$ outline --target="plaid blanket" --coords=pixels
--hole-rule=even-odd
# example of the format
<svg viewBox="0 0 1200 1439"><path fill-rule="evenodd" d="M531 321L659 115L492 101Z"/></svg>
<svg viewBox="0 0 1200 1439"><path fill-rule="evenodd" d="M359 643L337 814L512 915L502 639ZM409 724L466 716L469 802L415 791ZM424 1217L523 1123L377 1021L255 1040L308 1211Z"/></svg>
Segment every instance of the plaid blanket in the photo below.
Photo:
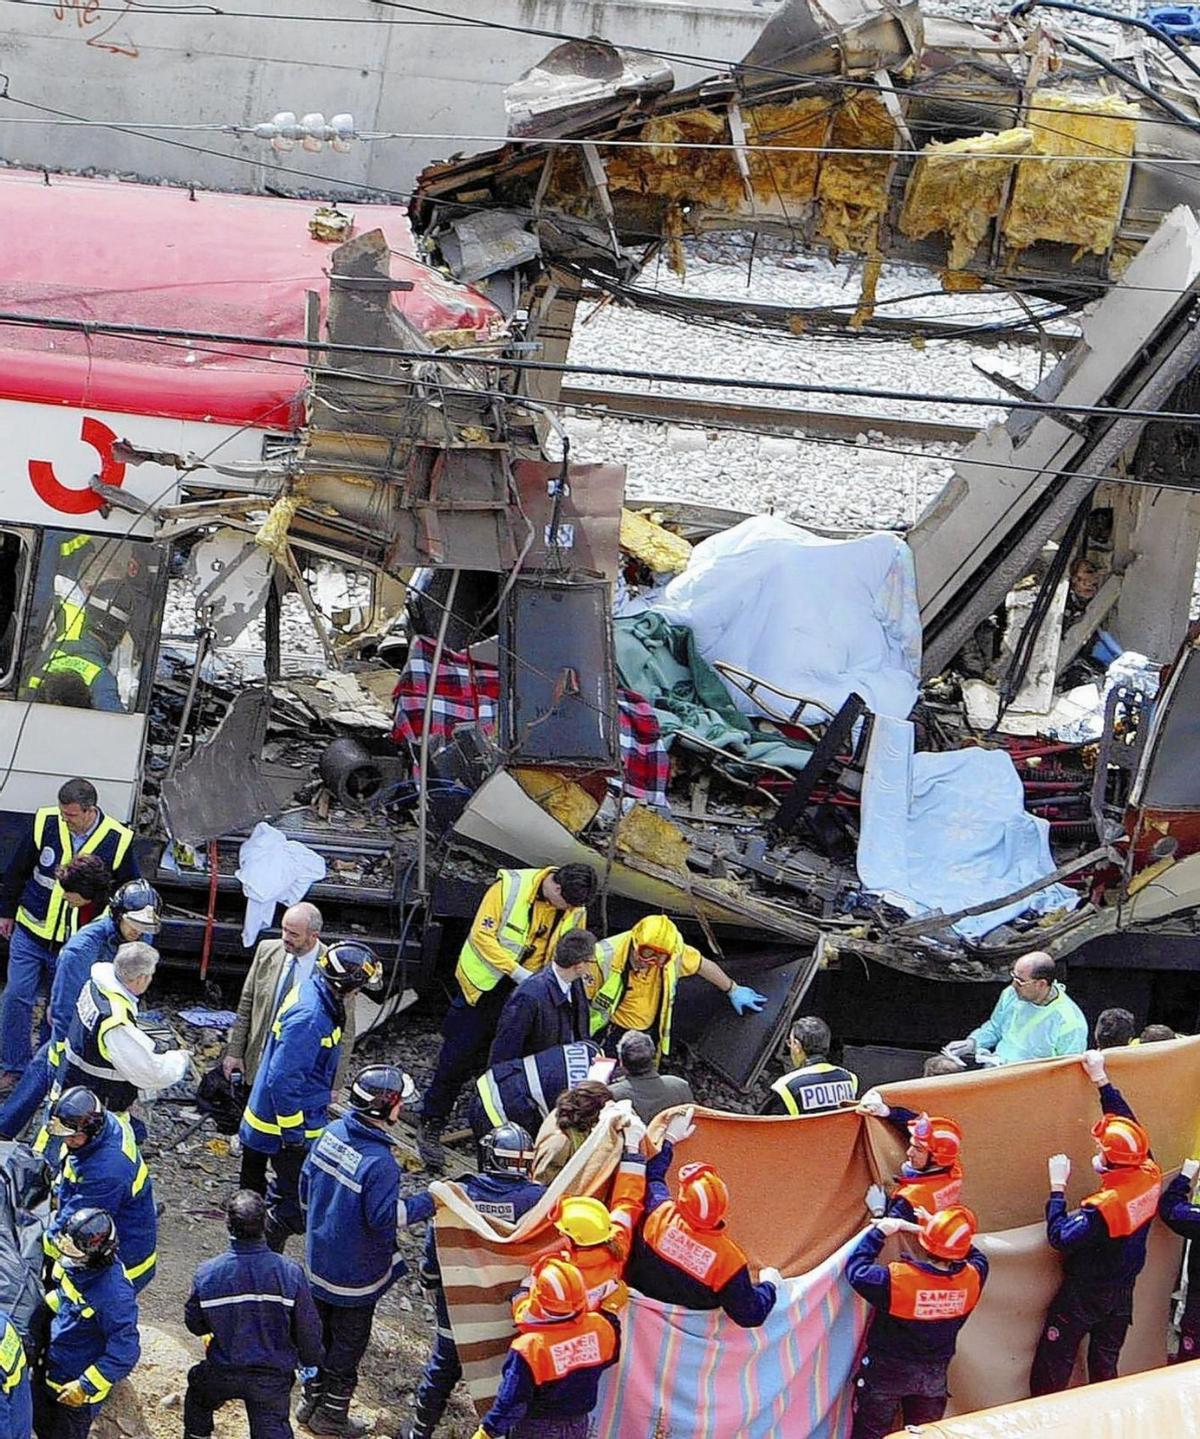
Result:
<svg viewBox="0 0 1200 1439"><path fill-rule="evenodd" d="M499 693L499 676L497 667L475 661L465 652L443 651L437 678L431 722L431 738L447 739L458 725L478 723L486 727L494 727ZM665 807L669 764L655 711L640 695L628 690L618 691L620 744L625 795L652 806ZM414 638L408 661L393 693L396 708L392 739L416 748L419 743L426 696L431 677L434 643L426 637Z"/></svg>

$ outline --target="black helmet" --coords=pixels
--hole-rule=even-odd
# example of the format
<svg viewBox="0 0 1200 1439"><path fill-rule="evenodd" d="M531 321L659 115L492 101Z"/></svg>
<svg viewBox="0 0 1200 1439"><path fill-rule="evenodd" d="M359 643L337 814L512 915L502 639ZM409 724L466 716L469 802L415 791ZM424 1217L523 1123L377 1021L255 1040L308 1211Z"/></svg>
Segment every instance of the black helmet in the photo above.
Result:
<svg viewBox="0 0 1200 1439"><path fill-rule="evenodd" d="M86 1135L90 1139L99 1133L104 1126L106 1115L106 1108L94 1092L83 1086L72 1086L64 1091L53 1105L50 1112L49 1133L57 1138L80 1134Z"/></svg>
<svg viewBox="0 0 1200 1439"><path fill-rule="evenodd" d="M382 965L367 945L353 941L344 941L333 945L316 961L333 989L340 994L351 993L363 988L376 989L382 978Z"/></svg>
<svg viewBox="0 0 1200 1439"><path fill-rule="evenodd" d="M61 1261L67 1268L80 1267L90 1269L101 1269L112 1263L117 1253L117 1237L115 1224L111 1216L104 1210L96 1208L83 1208L72 1213L53 1237Z"/></svg>
<svg viewBox="0 0 1200 1439"><path fill-rule="evenodd" d="M116 891L110 903L110 910L115 919L127 918L148 932L157 932L161 924L162 900L155 888L143 879L134 879L122 884Z"/></svg>
<svg viewBox="0 0 1200 1439"><path fill-rule="evenodd" d="M518 1174L527 1176L531 1173L534 1157L534 1142L528 1131L520 1125L510 1121L491 1130L480 1142L484 1171L496 1174Z"/></svg>
<svg viewBox="0 0 1200 1439"><path fill-rule="evenodd" d="M388 1121L394 1120L403 1106L416 1098L416 1088L410 1076L398 1067L381 1064L372 1064L361 1070L350 1086L349 1097L351 1106L359 1113Z"/></svg>

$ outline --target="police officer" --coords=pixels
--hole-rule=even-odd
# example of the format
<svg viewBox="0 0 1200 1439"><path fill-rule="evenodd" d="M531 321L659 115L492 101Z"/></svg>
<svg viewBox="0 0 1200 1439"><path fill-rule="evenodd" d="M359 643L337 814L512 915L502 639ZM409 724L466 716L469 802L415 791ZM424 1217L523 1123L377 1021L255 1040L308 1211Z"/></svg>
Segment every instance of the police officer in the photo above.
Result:
<svg viewBox="0 0 1200 1439"><path fill-rule="evenodd" d="M478 1078L468 1111L468 1120L478 1143L493 1129L511 1122L535 1134L550 1111L557 1096L588 1078L590 1068L599 1054L599 1047L587 1040L552 1047L529 1056L513 1058L492 1066Z"/></svg>
<svg viewBox="0 0 1200 1439"><path fill-rule="evenodd" d="M32 1431L32 1406L30 1384L25 1351L21 1338L7 1313L0 1309L0 1439L30 1439Z"/></svg>
<svg viewBox="0 0 1200 1439"><path fill-rule="evenodd" d="M1184 1161L1179 1172L1165 1187L1159 1205L1159 1216L1167 1227L1190 1243L1187 1252L1187 1280L1185 1304L1179 1327L1179 1347L1168 1362L1175 1363L1189 1361L1195 1358L1200 1350L1200 1207L1191 1201L1192 1186L1200 1169L1200 1159L1193 1157Z"/></svg>
<svg viewBox="0 0 1200 1439"><path fill-rule="evenodd" d="M299 1175L309 1148L325 1127L345 1024L345 1002L363 988L378 986L383 971L370 948L356 942L341 942L321 955L311 975L285 995L273 1024L238 1131L243 1145L267 1155L273 1172L268 1189L267 1242L281 1253L289 1235L304 1232L299 1197Z"/></svg>
<svg viewBox="0 0 1200 1439"><path fill-rule="evenodd" d="M506 1120L480 1139L481 1172L460 1182L471 1202L482 1215L513 1225L539 1202L546 1190L529 1178L535 1152L531 1134L519 1124ZM462 1374L442 1283L434 1225L428 1226L420 1274L422 1285L432 1291L436 1320L434 1346L417 1391L414 1422L408 1432L408 1439L431 1439L446 1408L453 1389Z"/></svg>
<svg viewBox="0 0 1200 1439"><path fill-rule="evenodd" d="M832 1111L854 1102L857 1096L858 1078L850 1071L828 1061L832 1038L829 1026L817 1016L804 1016L794 1021L789 1036L789 1051L793 1068L771 1084L772 1097L764 1108L763 1113L798 1116Z"/></svg>
<svg viewBox="0 0 1200 1439"><path fill-rule="evenodd" d="M887 1215L914 1221L919 1209L931 1213L956 1204L962 1190L963 1170L960 1160L962 1133L957 1123L948 1118L920 1113L898 1106L890 1108L876 1091L870 1091L859 1104L858 1112L885 1119L908 1140L906 1157L886 1207Z"/></svg>
<svg viewBox="0 0 1200 1439"><path fill-rule="evenodd" d="M375 1064L362 1069L349 1087L350 1113L325 1128L305 1160L300 1179L300 1199L307 1216L306 1266L322 1328L325 1359L315 1378L306 1384L301 1419L316 1434L359 1436L368 1428L348 1413L378 1302L407 1267L396 1244L397 1229L432 1216L433 1200L422 1194L409 1203L399 1199L400 1170L394 1155L394 1141L388 1131L417 1092L409 1075L394 1066Z"/></svg>
<svg viewBox="0 0 1200 1439"><path fill-rule="evenodd" d="M1088 1337L1087 1369L1090 1383L1115 1378L1121 1349L1132 1318L1134 1284L1145 1262L1148 1235L1160 1201L1162 1173L1150 1155L1149 1138L1118 1089L1108 1081L1102 1052L1089 1050L1082 1058L1083 1068L1098 1089L1102 1116L1092 1130L1099 1151L1093 1161L1101 1187L1083 1200L1081 1209L1068 1213L1064 1192L1071 1168L1067 1155L1053 1155L1048 1162L1051 1193L1046 1206L1047 1235L1051 1246L1063 1255L1064 1279L1049 1308L1029 1376L1032 1396L1062 1391L1069 1384L1080 1342Z"/></svg>
<svg viewBox="0 0 1200 1439"><path fill-rule="evenodd" d="M136 1292L147 1286L154 1274L157 1261L157 1219L152 1182L128 1121L107 1113L95 1093L79 1085L64 1091L51 1108L49 1132L62 1140L61 1165L54 1184L56 1212L45 1235L47 1252L57 1255L57 1236L80 1208L99 1208L110 1214L115 1222L122 1265Z"/></svg>
<svg viewBox="0 0 1200 1439"><path fill-rule="evenodd" d="M111 962L121 944L138 941L156 933L161 925L162 901L156 890L144 879L135 879L123 883L112 897L106 911L76 932L59 951L54 969L49 1006L50 1035L47 1044L40 1047L15 1088L0 1109L0 1138L16 1138L49 1092L63 1057L68 1029L82 991L96 963Z"/></svg>
<svg viewBox="0 0 1200 1439"><path fill-rule="evenodd" d="M190 1369L184 1405L184 1439L209 1439L214 1430L214 1411L230 1400L240 1399L246 1407L251 1439L292 1439L289 1408L295 1369L300 1365L316 1366L323 1358L319 1321L302 1267L292 1259L272 1253L265 1242L266 1201L253 1190L240 1190L230 1200L225 1214L231 1244L225 1253L199 1265L184 1311L188 1331L207 1338L205 1358Z"/></svg>
<svg viewBox="0 0 1200 1439"><path fill-rule="evenodd" d="M58 1285L47 1293L45 1301L51 1312L50 1336L46 1354L45 1393L40 1396L38 1432L42 1439L84 1439L114 1385L131 1372L140 1356L137 1299L119 1261L116 1228L112 1217L103 1210L87 1208L76 1210L56 1236Z"/></svg>
<svg viewBox="0 0 1200 1439"><path fill-rule="evenodd" d="M132 830L103 812L93 783L77 777L61 785L56 804L36 811L31 828L9 865L0 894L0 935L9 939L9 970L0 1018L0 1093L13 1085L31 1060L31 1014L41 981L53 969L58 948L77 928L78 911L66 902L66 892L57 877L60 866L72 858L91 854L104 863L118 884L139 875L132 851Z"/></svg>
<svg viewBox="0 0 1200 1439"><path fill-rule="evenodd" d="M423 1100L419 1140L422 1156L431 1167L439 1168L444 1161L439 1140L463 1083L486 1068L487 1055L503 1005L513 988L544 967L562 935L586 925L586 908L599 890L598 873L587 864L574 863L556 868L501 870L480 903L455 971L459 988L442 1027L443 1041L435 1073Z"/></svg>
<svg viewBox="0 0 1200 1439"><path fill-rule="evenodd" d="M746 1255L724 1231L729 1199L727 1187L712 1165L703 1162L684 1165L678 1173L678 1197L673 1201L664 1179L673 1162L673 1146L694 1132L689 1110L669 1120L661 1150L649 1161L646 1171L645 1216L636 1237L627 1275L629 1286L658 1301L704 1310L720 1308L742 1328L761 1326L772 1309L783 1280L776 1270L762 1270L759 1284L751 1281Z"/></svg>
<svg viewBox="0 0 1200 1439"><path fill-rule="evenodd" d="M956 1204L926 1217L919 1225L894 1216L879 1218L864 1234L847 1260L846 1277L851 1286L876 1309L869 1332L866 1352L856 1386L854 1422L851 1439L880 1439L894 1430L895 1410L901 1410L905 1427L934 1423L943 1416L948 1398L947 1371L955 1352L958 1334L978 1301L988 1274L988 1261L972 1243L978 1227L973 1212ZM902 1230L916 1233L921 1251L884 1266L877 1262L888 1237Z"/></svg>
<svg viewBox="0 0 1200 1439"><path fill-rule="evenodd" d="M557 1439L587 1439L588 1419L597 1402L600 1373L618 1361L620 1346L620 1325L614 1314L588 1310L584 1278L570 1261L548 1255L534 1265L530 1297L517 1323L519 1333L504 1364L499 1392L472 1439L494 1439L501 1435L525 1439L552 1434Z"/></svg>

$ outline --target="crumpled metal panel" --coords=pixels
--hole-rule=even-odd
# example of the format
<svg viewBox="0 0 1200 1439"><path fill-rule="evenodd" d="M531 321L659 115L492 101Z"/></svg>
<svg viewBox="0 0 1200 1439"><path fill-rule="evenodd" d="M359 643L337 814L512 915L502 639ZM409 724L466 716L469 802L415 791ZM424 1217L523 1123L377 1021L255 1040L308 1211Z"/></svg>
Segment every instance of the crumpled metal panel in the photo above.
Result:
<svg viewBox="0 0 1200 1439"><path fill-rule="evenodd" d="M170 835L176 840L195 845L248 827L279 812L279 801L263 774L260 762L270 707L269 694L257 687L240 693L210 739L179 764L173 775L162 781L161 796Z"/></svg>
<svg viewBox="0 0 1200 1439"><path fill-rule="evenodd" d="M881 70L896 72L905 71L921 53L924 43L922 15L917 0L893 3L889 0L835 0L817 7L804 0L789 0L773 15L735 73L746 87L779 86L781 71L797 75L872 75Z"/></svg>
<svg viewBox="0 0 1200 1439"><path fill-rule="evenodd" d="M675 83L671 67L659 57L626 51L598 38L566 42L553 50L504 91L509 135L550 137L563 134L581 124L609 117L644 99L669 92Z"/></svg>

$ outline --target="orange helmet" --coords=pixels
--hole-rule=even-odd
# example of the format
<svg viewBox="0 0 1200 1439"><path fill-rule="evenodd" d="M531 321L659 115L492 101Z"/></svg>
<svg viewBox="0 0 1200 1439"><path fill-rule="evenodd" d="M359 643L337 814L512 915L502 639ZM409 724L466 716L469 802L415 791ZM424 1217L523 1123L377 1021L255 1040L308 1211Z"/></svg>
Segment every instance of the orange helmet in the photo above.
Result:
<svg viewBox="0 0 1200 1439"><path fill-rule="evenodd" d="M687 1221L699 1229L714 1229L720 1225L728 1208L729 1196L727 1186L711 1164L695 1161L684 1166L679 1171L676 1207Z"/></svg>
<svg viewBox="0 0 1200 1439"><path fill-rule="evenodd" d="M1092 1133L1097 1141L1105 1163L1114 1167L1138 1166L1147 1159L1150 1147L1148 1135L1139 1123L1122 1116L1106 1114L1093 1126Z"/></svg>
<svg viewBox="0 0 1200 1439"><path fill-rule="evenodd" d="M952 1165L958 1157L962 1142L962 1131L955 1121L941 1117L932 1117L924 1112L908 1123L908 1129L913 1141L928 1151L934 1164L941 1167Z"/></svg>
<svg viewBox="0 0 1200 1439"><path fill-rule="evenodd" d="M586 1310L588 1302L587 1288L582 1273L576 1265L558 1256L543 1256L534 1265L531 1272L531 1285L528 1303L529 1316L535 1320L562 1320L574 1318Z"/></svg>
<svg viewBox="0 0 1200 1439"><path fill-rule="evenodd" d="M953 1205L935 1212L922 1222L919 1235L922 1246L932 1255L946 1260L960 1260L965 1258L971 1247L978 1228L976 1217L971 1209L962 1205Z"/></svg>

